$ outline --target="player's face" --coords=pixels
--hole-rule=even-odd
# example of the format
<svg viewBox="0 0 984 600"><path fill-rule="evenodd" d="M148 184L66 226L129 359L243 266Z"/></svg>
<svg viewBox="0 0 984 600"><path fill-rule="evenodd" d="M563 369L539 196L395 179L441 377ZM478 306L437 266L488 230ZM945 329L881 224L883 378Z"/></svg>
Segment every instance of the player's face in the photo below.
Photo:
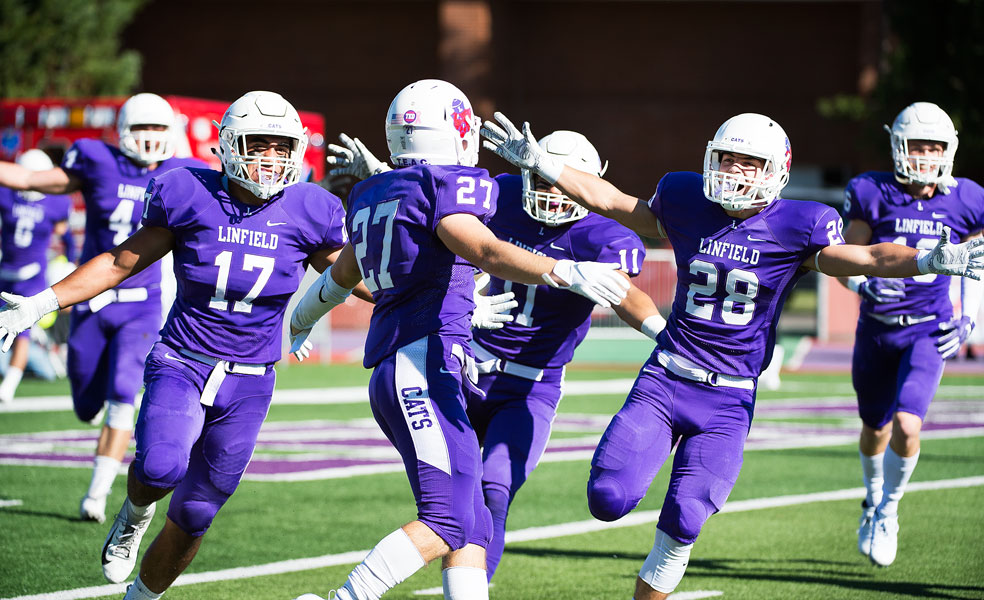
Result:
<svg viewBox="0 0 984 600"><path fill-rule="evenodd" d="M258 183L266 183L278 180L285 170L284 161L278 159L287 159L293 150L294 140L288 137L259 135L252 135L246 137L245 148L247 156L260 158L258 161L250 162L248 166L248 173L251 180Z"/></svg>
<svg viewBox="0 0 984 600"><path fill-rule="evenodd" d="M547 199L538 199L537 202L539 206L540 210L555 214L563 212L569 209L566 203ZM563 195L563 192L555 186L550 184L545 180L538 176L534 176L534 182L536 191L549 193L559 196Z"/></svg>
<svg viewBox="0 0 984 600"><path fill-rule="evenodd" d="M765 164L765 159L743 154L724 152L721 156L721 161L719 169L721 172L730 173L743 176L747 179L760 179L763 175Z"/></svg>
<svg viewBox="0 0 984 600"><path fill-rule="evenodd" d="M913 169L926 173L932 172L939 168L939 159L942 159L945 150L945 146L942 142L929 140L908 140L908 153L909 161Z"/></svg>

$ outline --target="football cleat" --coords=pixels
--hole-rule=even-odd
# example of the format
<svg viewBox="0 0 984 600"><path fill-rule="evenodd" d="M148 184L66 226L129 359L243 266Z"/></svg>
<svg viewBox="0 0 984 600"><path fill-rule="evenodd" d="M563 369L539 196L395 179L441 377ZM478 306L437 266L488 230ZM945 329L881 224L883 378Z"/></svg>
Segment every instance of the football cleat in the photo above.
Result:
<svg viewBox="0 0 984 600"><path fill-rule="evenodd" d="M104 577L112 583L119 583L125 581L134 569L141 540L147 530L155 512L155 505L151 505L149 513L144 519L134 522L127 520L130 513L130 500L127 498L119 512L107 537L102 552L102 566Z"/></svg>
<svg viewBox="0 0 984 600"><path fill-rule="evenodd" d="M897 515L886 515L876 512L873 518L869 558L873 564L884 567L891 565L895 560L897 552L897 539L899 528Z"/></svg>
<svg viewBox="0 0 984 600"><path fill-rule="evenodd" d="M327 599L321 597L315 594L310 593L306 593L302 595L295 598L294 600L333 600L335 592L331 590Z"/></svg>
<svg viewBox="0 0 984 600"><path fill-rule="evenodd" d="M96 498L85 496L80 503L79 511L81 520L86 521L94 521L101 524L105 521L105 513L106 497Z"/></svg>
<svg viewBox="0 0 984 600"><path fill-rule="evenodd" d="M859 522L857 545L859 552L866 556L870 556L871 544L872 526L875 510L875 508L867 506L866 502L862 502L862 514Z"/></svg>

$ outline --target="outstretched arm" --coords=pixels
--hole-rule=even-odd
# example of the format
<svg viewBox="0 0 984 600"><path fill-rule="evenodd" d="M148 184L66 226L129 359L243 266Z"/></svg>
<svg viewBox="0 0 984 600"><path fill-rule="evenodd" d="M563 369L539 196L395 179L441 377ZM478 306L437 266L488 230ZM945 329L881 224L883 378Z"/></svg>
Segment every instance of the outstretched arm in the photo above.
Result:
<svg viewBox="0 0 984 600"><path fill-rule="evenodd" d="M953 244L949 242L950 227L943 227L937 246L929 251L922 251L891 243L881 243L869 246L844 244L825 247L803 265L807 268L834 276L868 275L891 278L909 277L929 273L960 276L980 279L979 271L984 268L984 238L975 238L968 242Z"/></svg>
<svg viewBox="0 0 984 600"><path fill-rule="evenodd" d="M650 296L630 282L630 287L624 300L618 306L612 307L617 315L627 324L655 340L657 335L666 326L666 321L660 314L655 304Z"/></svg>
<svg viewBox="0 0 984 600"><path fill-rule="evenodd" d="M26 297L6 293L0 294L7 304L0 309L0 339L3 351L8 350L17 334L29 328L42 317L52 311L91 299L97 295L116 286L130 276L142 270L165 255L173 246L174 237L168 229L156 227L143 227L117 247L101 254L86 262L64 279L34 296Z"/></svg>
<svg viewBox="0 0 984 600"><path fill-rule="evenodd" d="M308 257L308 261L314 269L320 273L323 273L337 261L342 252L343 248L333 249L324 249L314 253ZM372 303L374 302L371 293L361 279L352 291L355 296L365 301Z"/></svg>
<svg viewBox="0 0 984 600"><path fill-rule="evenodd" d="M521 133L504 114L497 112L493 115L498 122L486 121L481 129L482 136L486 138L482 145L518 167L532 171L550 183L554 184L572 199L592 211L613 219L636 232L647 237L660 238L666 237L658 220L645 201L622 192L613 185L597 176L567 167L560 161L542 150L531 133L529 123L524 123Z"/></svg>
<svg viewBox="0 0 984 600"><path fill-rule="evenodd" d="M74 192L81 188L81 181L58 167L43 171L33 171L15 163L0 161L0 186L22 191L35 191L47 194L64 194Z"/></svg>

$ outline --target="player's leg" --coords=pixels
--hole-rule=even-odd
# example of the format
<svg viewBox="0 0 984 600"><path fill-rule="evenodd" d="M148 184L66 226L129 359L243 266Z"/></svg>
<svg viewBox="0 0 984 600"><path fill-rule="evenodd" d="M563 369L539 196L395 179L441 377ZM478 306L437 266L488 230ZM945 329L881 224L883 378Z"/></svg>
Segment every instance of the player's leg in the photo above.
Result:
<svg viewBox="0 0 984 600"><path fill-rule="evenodd" d="M618 411L606 429L593 456L587 489L589 510L595 518L605 521L617 520L635 508L645 495L652 481L670 453L673 437L672 421L674 394L678 382L669 378L652 357L643 367L623 406Z"/></svg>
<svg viewBox="0 0 984 600"><path fill-rule="evenodd" d="M875 511L882 499L883 492L885 451L892 433L892 415L895 409L898 389L897 383L901 353L894 342L892 329L878 323L862 323L857 330L852 360L852 383L857 396L859 414L862 424L859 440L859 456L866 493L857 531L857 549L862 554L870 557L871 537Z"/></svg>
<svg viewBox="0 0 984 600"><path fill-rule="evenodd" d="M877 565L888 566L895 560L898 544L898 506L918 461L920 448L919 438L922 425L930 403L935 394L942 376L944 361L937 351L933 334L937 323L915 325L909 332L898 375L898 399L896 411L893 417L891 440L885 453L883 495L874 518L870 558Z"/></svg>
<svg viewBox="0 0 984 600"><path fill-rule="evenodd" d="M0 385L0 403L7 404L13 402L15 394L23 375L28 359L30 341L29 337L30 333L28 329L17 336L12 346L10 360L6 372Z"/></svg>
<svg viewBox="0 0 984 600"><path fill-rule="evenodd" d="M452 355L452 342L433 335L409 344L381 362L374 370L369 387L372 411L378 423L401 454L418 508L418 519L387 535L350 574L344 586L337 591L339 600L376 599L435 558L463 549L470 544L481 547L482 560L491 532L491 519L482 499L480 482L481 458L477 438L465 413L459 360ZM469 561L470 547L458 556L462 561ZM467 567L481 572L482 585L486 582L484 568Z"/></svg>
<svg viewBox="0 0 984 600"><path fill-rule="evenodd" d="M227 374L211 407L207 408L205 421L200 430L201 434L191 451L187 473L174 489L169 507L167 524L148 549L141 562L140 580L146 588L156 593L163 593L192 561L204 536L221 508L236 490L251 458L262 423L268 412L276 376L271 366L265 375Z"/></svg>
<svg viewBox="0 0 984 600"><path fill-rule="evenodd" d="M472 400L469 410L469 416L476 414L482 425L471 419L477 430L483 430L483 466L482 485L485 504L490 509L493 525L493 536L488 548L486 562L490 581L503 554L506 522L509 508L518 491L535 468L544 452L561 394L561 374L558 368L555 380L537 382L508 375L496 373L482 376L478 384L486 393L485 400Z"/></svg>
<svg viewBox="0 0 984 600"><path fill-rule="evenodd" d="M200 437L206 412L200 402L201 388L208 374L209 366L181 358L175 350L163 344L157 344L147 360L145 375L145 392L136 425L137 450L127 478L128 496L119 512L103 547L103 574L109 581L117 582L125 580L135 566L140 541L154 515L156 501L165 496L186 477L193 446Z"/></svg>
<svg viewBox="0 0 984 600"><path fill-rule="evenodd" d="M642 566L636 584L635 600L660 600L676 588L683 576L688 563L691 549L707 519L723 507L738 477L743 460L743 448L751 422L754 403L754 391L732 388L718 388L688 381L680 384L675 395L674 424L682 436L674 458L670 482L660 514L653 548Z"/></svg>

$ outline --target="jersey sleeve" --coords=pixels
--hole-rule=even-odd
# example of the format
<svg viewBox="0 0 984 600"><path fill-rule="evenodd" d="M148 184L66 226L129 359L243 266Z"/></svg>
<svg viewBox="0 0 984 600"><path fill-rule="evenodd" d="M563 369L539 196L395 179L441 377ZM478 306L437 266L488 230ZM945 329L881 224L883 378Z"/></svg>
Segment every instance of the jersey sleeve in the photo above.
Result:
<svg viewBox="0 0 984 600"><path fill-rule="evenodd" d="M646 252L642 240L632 231L611 220L602 218L600 224L593 224L587 228L587 236L577 244L576 251L579 259L608 263L612 262L619 263L621 270L625 271L629 276L634 277L640 273ZM582 259L580 254L583 249L587 251Z"/></svg>
<svg viewBox="0 0 984 600"><path fill-rule="evenodd" d="M433 227L436 228L438 222L448 215L461 213L474 215L485 224L495 214L499 189L496 181L491 178L485 169L469 169L467 170L456 170L445 173L441 178L435 181L435 198Z"/></svg>
<svg viewBox="0 0 984 600"><path fill-rule="evenodd" d="M965 187L961 194L965 198L964 202L968 209L968 223L967 232L971 234L981 231L984 227L984 187L969 179L962 179L959 184Z"/></svg>
<svg viewBox="0 0 984 600"><path fill-rule="evenodd" d="M161 186L156 179L151 179L146 189L144 196L144 210L141 221L143 226L170 228L170 224L168 218L168 212L162 196Z"/></svg>
<svg viewBox="0 0 984 600"><path fill-rule="evenodd" d="M818 204L814 227L808 240L803 255L804 260L828 246L844 244L844 240L842 236L843 228L843 220L834 208Z"/></svg>
<svg viewBox="0 0 984 600"><path fill-rule="evenodd" d="M335 249L343 247L348 240L345 228L345 214L340 199L320 187L311 185L312 192L305 200L301 221L304 225L302 230L301 249L308 254L325 249Z"/></svg>
<svg viewBox="0 0 984 600"><path fill-rule="evenodd" d="M72 204L72 200L70 196L60 195L56 197L56 201L53 205L52 212L52 217L55 222L67 221L70 215Z"/></svg>
<svg viewBox="0 0 984 600"><path fill-rule="evenodd" d="M76 178L84 180L91 160L88 150L87 140L77 140L65 154L60 166L63 171Z"/></svg>
<svg viewBox="0 0 984 600"><path fill-rule="evenodd" d="M855 220L859 220L867 222L871 222L870 216L864 205L863 197L859 199L859 189L864 187L864 179L857 177L848 182L844 192L844 198L843 211L844 219L848 221Z"/></svg>

